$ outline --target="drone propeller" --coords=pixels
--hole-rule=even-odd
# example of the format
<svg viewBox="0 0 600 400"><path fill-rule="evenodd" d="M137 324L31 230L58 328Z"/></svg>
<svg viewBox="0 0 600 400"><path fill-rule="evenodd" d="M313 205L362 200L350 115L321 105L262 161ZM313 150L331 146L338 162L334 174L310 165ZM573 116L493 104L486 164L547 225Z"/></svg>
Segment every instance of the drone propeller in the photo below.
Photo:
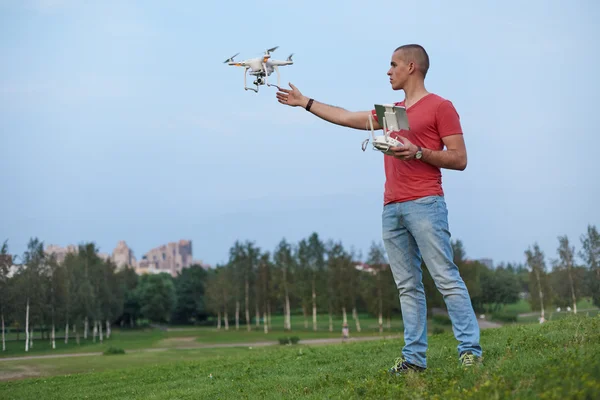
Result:
<svg viewBox="0 0 600 400"><path fill-rule="evenodd" d="M238 53L234 55L228 59L223 62L225 63L232 62L234 61L234 57L235 57L240 54Z"/></svg>
<svg viewBox="0 0 600 400"><path fill-rule="evenodd" d="M270 54L270 53L275 51L279 46L276 46L272 48L266 50L266 53L267 55Z"/></svg>

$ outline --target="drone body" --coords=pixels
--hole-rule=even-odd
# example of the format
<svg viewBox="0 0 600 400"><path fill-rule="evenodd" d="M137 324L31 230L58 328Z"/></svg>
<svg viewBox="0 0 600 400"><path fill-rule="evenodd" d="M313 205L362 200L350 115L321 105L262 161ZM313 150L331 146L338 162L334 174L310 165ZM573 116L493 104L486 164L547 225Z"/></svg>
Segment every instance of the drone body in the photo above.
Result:
<svg viewBox="0 0 600 400"><path fill-rule="evenodd" d="M278 46L266 50L264 56L249 59L237 62L233 60L239 53L224 61L229 65L244 67L244 89L258 92L259 85L275 86L280 87L280 74L278 68L280 66L284 66L293 64L292 58L293 53L285 60L272 60L270 53L276 50ZM248 87L246 82L248 74L256 76L256 80L253 82L256 88ZM268 82L268 78L273 72L277 72L277 85L273 85Z"/></svg>

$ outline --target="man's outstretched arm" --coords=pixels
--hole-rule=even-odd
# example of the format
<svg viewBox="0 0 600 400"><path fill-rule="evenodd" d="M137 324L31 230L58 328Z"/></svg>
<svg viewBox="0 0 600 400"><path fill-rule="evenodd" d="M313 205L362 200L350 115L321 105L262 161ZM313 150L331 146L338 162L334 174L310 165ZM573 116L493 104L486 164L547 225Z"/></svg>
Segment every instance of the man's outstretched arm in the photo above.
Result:
<svg viewBox="0 0 600 400"><path fill-rule="evenodd" d="M328 122L338 125L363 130L370 130L369 117L371 111L361 111L353 112L340 107L330 105L314 100L310 104L309 112ZM280 88L276 95L278 100L282 104L292 106L300 106L306 109L309 104L310 99L302 94L295 86L290 83L291 90L289 89ZM374 130L382 129L374 118L372 121Z"/></svg>

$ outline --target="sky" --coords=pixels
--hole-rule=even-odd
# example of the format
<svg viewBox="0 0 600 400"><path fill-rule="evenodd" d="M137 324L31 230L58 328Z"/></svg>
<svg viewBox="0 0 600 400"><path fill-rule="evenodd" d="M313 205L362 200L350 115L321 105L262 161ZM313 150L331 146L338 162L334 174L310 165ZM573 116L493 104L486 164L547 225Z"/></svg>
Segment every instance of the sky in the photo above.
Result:
<svg viewBox="0 0 600 400"><path fill-rule="evenodd" d="M238 60L259 56L269 47L280 46L271 56L281 60L293 53L294 64L280 69L282 86L293 83L304 95L353 111L373 109L373 104L401 101L405 93L392 90L386 75L393 50L404 43L420 43L429 53L431 64L425 88L452 101L461 118L469 161L465 171L442 170L452 240L462 240L468 258L491 258L496 263L524 263L524 251L537 242L549 261L557 257L558 236L567 234L577 252L588 224L599 226L600 169L597 154L600 144L598 101L600 48L597 44L600 3L590 0L559 1L445 2L324 1L280 2L275 1L179 2L140 1L0 0L0 241L8 240L10 252L22 255L31 236L59 246L94 241L101 252L110 252L124 239L138 258L154 247L182 239L192 240L194 258L212 265L226 262L233 242L250 240L265 251L273 251L282 238L294 244L316 231L323 240L336 240L366 256L372 243L381 243L384 174L382 153L360 149L369 132L332 125L301 109L278 104L275 88L261 87L258 94L243 89L243 69L222 63L239 51Z"/></svg>

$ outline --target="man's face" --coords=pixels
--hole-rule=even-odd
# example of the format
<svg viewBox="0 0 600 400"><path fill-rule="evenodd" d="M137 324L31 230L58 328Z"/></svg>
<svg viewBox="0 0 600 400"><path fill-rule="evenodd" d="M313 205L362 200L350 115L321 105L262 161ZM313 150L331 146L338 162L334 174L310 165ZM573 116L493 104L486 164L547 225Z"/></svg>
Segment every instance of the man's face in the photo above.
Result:
<svg viewBox="0 0 600 400"><path fill-rule="evenodd" d="M390 83L393 90L399 90L403 89L409 76L410 70L410 64L407 64L401 57L401 51L397 51L393 53L389 69L387 74L390 78Z"/></svg>

